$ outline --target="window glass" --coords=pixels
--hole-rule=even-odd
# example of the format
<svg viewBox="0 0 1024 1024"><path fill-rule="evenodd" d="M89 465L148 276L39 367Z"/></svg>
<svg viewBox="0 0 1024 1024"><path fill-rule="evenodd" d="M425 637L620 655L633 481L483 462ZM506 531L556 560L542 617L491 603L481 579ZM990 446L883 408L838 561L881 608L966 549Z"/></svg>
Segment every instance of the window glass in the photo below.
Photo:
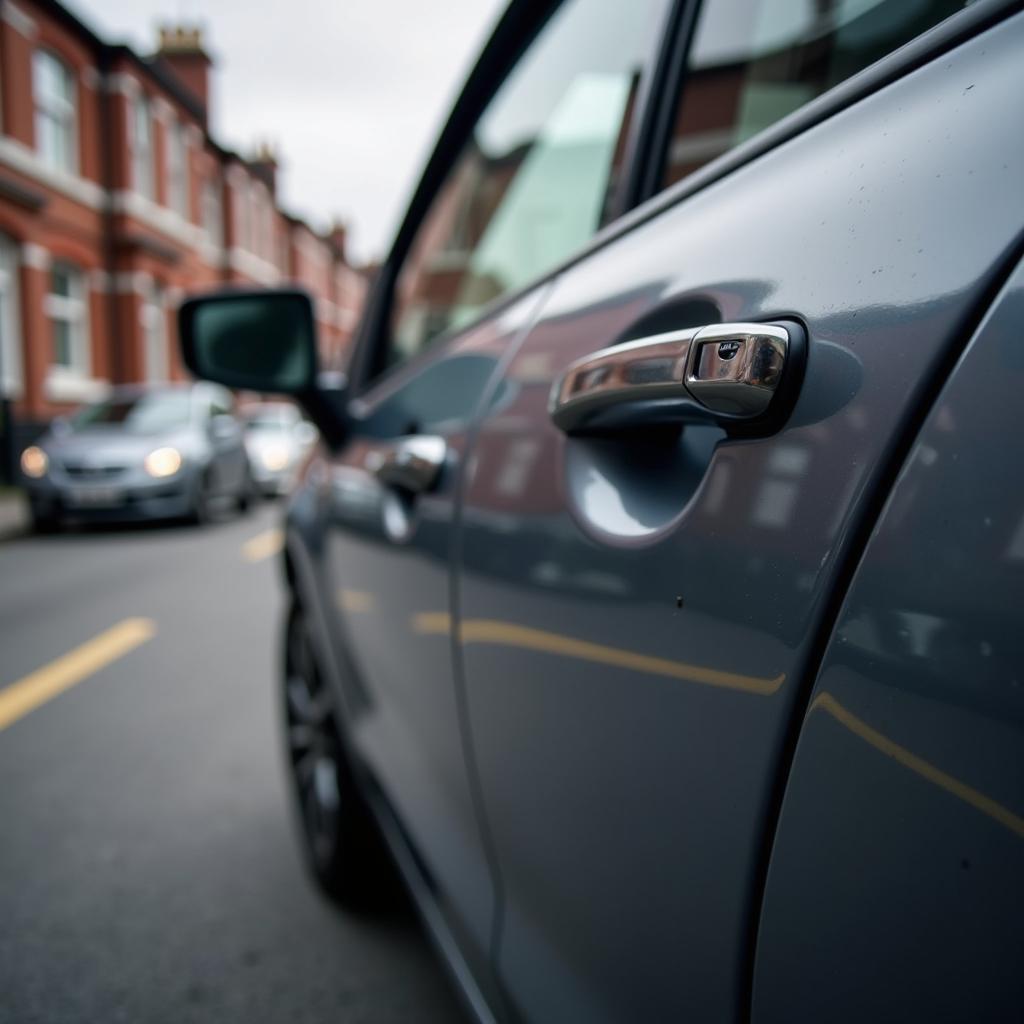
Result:
<svg viewBox="0 0 1024 1024"><path fill-rule="evenodd" d="M166 312L164 306L164 291L155 283L147 292L142 310L142 321L144 340L144 352L145 378L147 382L156 383L167 381L169 365L166 323Z"/></svg>
<svg viewBox="0 0 1024 1024"><path fill-rule="evenodd" d="M419 228L396 285L388 364L411 357L440 333L469 321L483 305L545 273L585 242L608 216L624 158L626 140L640 77L661 22L664 2L655 0L633 5L611 0L568 0L558 8L497 91L458 158Z"/></svg>
<svg viewBox="0 0 1024 1024"><path fill-rule="evenodd" d="M57 370L78 375L87 375L90 369L87 312L84 284L81 272L66 264L55 264L51 269L48 294L45 301L45 311L50 322L52 343L51 364Z"/></svg>
<svg viewBox="0 0 1024 1024"><path fill-rule="evenodd" d="M677 112L663 183L669 186L777 121L965 6L962 0L705 0L698 19L687 75Z"/></svg>
<svg viewBox="0 0 1024 1024"><path fill-rule="evenodd" d="M148 198L153 198L155 190L151 115L149 101L143 96L138 96L131 103L131 137L133 186L137 192Z"/></svg>
<svg viewBox="0 0 1024 1024"><path fill-rule="evenodd" d="M187 426L190 420L191 408L191 391L186 388L172 390L140 392L133 395L119 395L86 407L74 416L70 422L72 430L81 430L89 427L118 424L131 433L148 434L158 433Z"/></svg>
<svg viewBox="0 0 1024 1024"><path fill-rule="evenodd" d="M35 111L35 126L36 148L45 164L55 169L73 173L77 170L77 154L75 116L75 80L69 68L51 52L37 49L33 56L33 95Z"/></svg>
<svg viewBox="0 0 1024 1024"><path fill-rule="evenodd" d="M219 182L214 180L206 180L202 186L201 207L202 225L206 234L212 243L218 246L223 245L223 230L222 213Z"/></svg>
<svg viewBox="0 0 1024 1024"><path fill-rule="evenodd" d="M7 396L20 394L22 386L21 335L18 295L18 262L15 242L0 234L0 394Z"/></svg>
<svg viewBox="0 0 1024 1024"><path fill-rule="evenodd" d="M176 120L168 129L167 138L167 151L169 202L170 207L186 219L190 219L189 199L188 153L185 126Z"/></svg>

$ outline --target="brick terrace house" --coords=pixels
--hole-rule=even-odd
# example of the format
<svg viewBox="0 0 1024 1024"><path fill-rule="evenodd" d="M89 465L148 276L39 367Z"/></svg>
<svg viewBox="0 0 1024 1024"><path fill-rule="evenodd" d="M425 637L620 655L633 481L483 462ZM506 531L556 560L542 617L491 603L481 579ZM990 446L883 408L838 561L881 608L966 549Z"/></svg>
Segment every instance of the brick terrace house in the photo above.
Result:
<svg viewBox="0 0 1024 1024"><path fill-rule="evenodd" d="M341 358L363 300L366 280L346 262L342 226L325 236L281 210L276 200L276 157L265 147L248 159L219 145L207 131L210 64L198 29L161 29L158 52L144 58L125 46L106 43L67 10L51 0L0 0L0 387L13 406L19 439L29 437L55 416L101 393L111 383L182 379L175 334L175 311L184 293L227 284L258 286L297 282L314 296L326 366Z"/></svg>

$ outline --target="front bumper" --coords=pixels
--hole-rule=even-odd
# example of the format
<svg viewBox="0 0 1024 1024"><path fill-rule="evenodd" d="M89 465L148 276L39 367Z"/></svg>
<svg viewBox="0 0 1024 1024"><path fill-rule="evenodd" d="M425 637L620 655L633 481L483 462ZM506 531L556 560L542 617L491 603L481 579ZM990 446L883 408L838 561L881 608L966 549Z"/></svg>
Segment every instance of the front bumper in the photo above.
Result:
<svg viewBox="0 0 1024 1024"><path fill-rule="evenodd" d="M53 476L26 482L26 489L33 517L39 520L63 521L68 520L99 522L126 522L183 517L193 509L195 495L194 474L182 471L167 479L152 479L141 473L101 481L79 481Z"/></svg>

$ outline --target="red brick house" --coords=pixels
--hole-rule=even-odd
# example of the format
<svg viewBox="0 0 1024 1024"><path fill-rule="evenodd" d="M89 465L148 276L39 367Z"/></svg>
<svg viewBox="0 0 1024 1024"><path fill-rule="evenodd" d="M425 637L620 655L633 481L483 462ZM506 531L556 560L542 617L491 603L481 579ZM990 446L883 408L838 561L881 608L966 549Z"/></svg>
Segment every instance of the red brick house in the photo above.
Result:
<svg viewBox="0 0 1024 1024"><path fill-rule="evenodd" d="M107 44L67 10L51 0L0 0L0 388L12 407L20 436L28 436L56 415L118 383L182 378L175 337L174 312L186 292L228 284L260 286L296 281L314 295L326 358L340 359L363 300L365 279L346 262L342 227L324 236L280 209L276 194L276 157L265 147L250 159L219 146L207 131L210 63L197 29L162 29L157 53L144 58L125 46Z"/></svg>

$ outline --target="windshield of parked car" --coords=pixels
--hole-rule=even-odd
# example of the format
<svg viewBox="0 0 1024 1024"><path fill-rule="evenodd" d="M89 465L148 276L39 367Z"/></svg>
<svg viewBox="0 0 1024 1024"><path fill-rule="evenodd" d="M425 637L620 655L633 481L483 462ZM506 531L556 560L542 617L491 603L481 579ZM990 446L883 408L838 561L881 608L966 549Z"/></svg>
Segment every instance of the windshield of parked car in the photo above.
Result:
<svg viewBox="0 0 1024 1024"><path fill-rule="evenodd" d="M189 423L191 412L191 394L186 390L179 391L147 392L129 396L117 396L86 407L71 419L71 428L76 431L99 426L118 426L131 433L150 434L181 428Z"/></svg>

